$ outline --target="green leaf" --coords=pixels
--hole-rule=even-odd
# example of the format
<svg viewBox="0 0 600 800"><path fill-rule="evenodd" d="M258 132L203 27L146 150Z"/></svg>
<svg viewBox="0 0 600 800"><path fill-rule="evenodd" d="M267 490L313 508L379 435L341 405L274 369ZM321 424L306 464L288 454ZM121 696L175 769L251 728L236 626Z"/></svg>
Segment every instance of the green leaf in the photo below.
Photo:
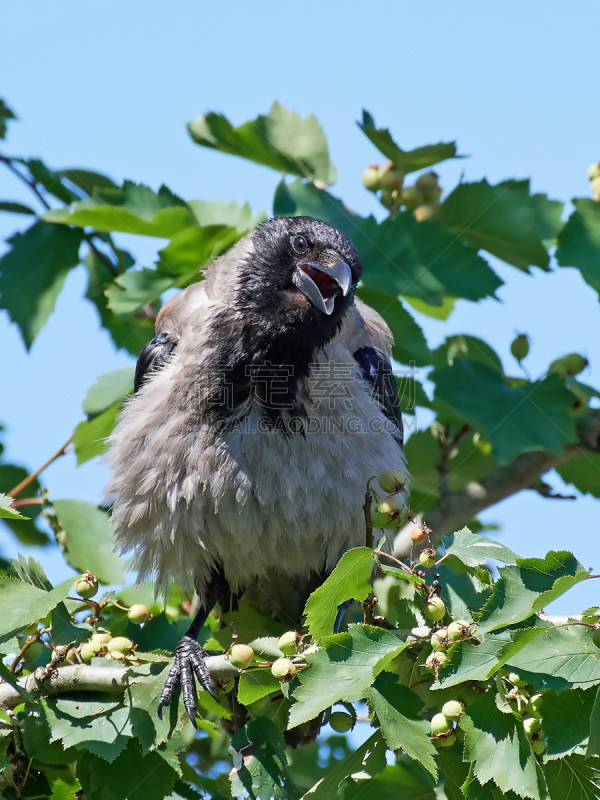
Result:
<svg viewBox="0 0 600 800"><path fill-rule="evenodd" d="M143 268L144 269L128 271L116 278L114 283L107 287L105 292L110 310L119 316L126 317L130 316L146 305L150 304L156 300L175 283L175 276L155 269Z"/></svg>
<svg viewBox="0 0 600 800"><path fill-rule="evenodd" d="M550 551L544 559L516 559L517 566L511 566L500 569L500 579L494 585L493 592L478 621L478 631L487 632L513 624L526 619L565 592L572 586L588 577L588 571L584 569L571 553L564 551Z"/></svg>
<svg viewBox="0 0 600 800"><path fill-rule="evenodd" d="M264 718L258 718L250 722L236 733L232 740L234 769L230 776L232 791L236 797L248 793L251 800L297 800L301 794L288 767L283 737L273 722ZM242 759L241 750L251 743L257 743L258 747L253 748L252 754Z"/></svg>
<svg viewBox="0 0 600 800"><path fill-rule="evenodd" d="M66 551L65 557L68 563L81 572L89 570L104 584L118 584L124 580L124 573L121 559L113 551L113 532L106 513L91 503L78 500L56 500L53 504L60 526L67 532Z"/></svg>
<svg viewBox="0 0 600 800"><path fill-rule="evenodd" d="M431 354L422 330L415 320L406 309L399 298L383 292L361 286L358 291L358 296L362 300L381 314L389 326L395 341L392 351L393 357L402 364L414 364L418 366L424 366L430 364Z"/></svg>
<svg viewBox="0 0 600 800"><path fill-rule="evenodd" d="M558 238L558 246L556 256L559 265L565 267L575 267L579 269L585 281L600 294L600 204L589 198L577 198L572 201L575 207L575 211L570 217Z"/></svg>
<svg viewBox="0 0 600 800"><path fill-rule="evenodd" d="M437 751L429 737L430 729L429 723L421 717L422 704L418 697L407 687L398 682L398 677L389 673L381 673L369 691L368 696L381 727L381 731L389 748L395 751L402 749L409 757L417 761L436 779L438 771L434 756Z"/></svg>
<svg viewBox="0 0 600 800"><path fill-rule="evenodd" d="M69 613L64 603L59 603L51 613L51 637L53 645L65 645L89 639L92 628L89 624L78 625L74 624Z"/></svg>
<svg viewBox="0 0 600 800"><path fill-rule="evenodd" d="M240 675L238 689L238 698L239 702L246 706L272 693L280 690L281 685L278 679L272 675L270 669L257 669L255 670L246 670Z"/></svg>
<svg viewBox="0 0 600 800"><path fill-rule="evenodd" d="M597 800L600 796L600 763L597 758L592 761L586 761L583 756L575 754L564 759L548 762L543 765L545 775L551 800L593 800Z"/></svg>
<svg viewBox="0 0 600 800"><path fill-rule="evenodd" d="M14 112L7 106L4 100L0 98L0 139L4 139L6 135L7 130L7 126L6 121L10 119L16 119Z"/></svg>
<svg viewBox="0 0 600 800"><path fill-rule="evenodd" d="M45 591L51 591L53 587L46 575L42 565L38 562L30 555L27 561L21 553L15 558L11 559L8 571L9 577L13 577L31 584Z"/></svg>
<svg viewBox="0 0 600 800"><path fill-rule="evenodd" d="M200 227L217 226L223 226L236 228L240 232L244 234L252 230L260 223L268 220L268 214L264 211L253 213L248 202L242 205L234 201L228 203L211 201L191 200L186 203L194 215L197 223Z"/></svg>
<svg viewBox="0 0 600 800"><path fill-rule="evenodd" d="M326 184L335 183L336 169L330 161L326 136L313 114L303 120L297 112L289 111L275 101L267 114L234 128L225 116L211 112L188 123L188 130L192 138L197 144L246 159L281 172L320 181Z"/></svg>
<svg viewBox="0 0 600 800"><path fill-rule="evenodd" d="M511 386L494 370L479 363L460 357L450 366L434 372L431 379L436 383L435 398L446 404L464 419L480 428L492 445L496 457L500 463L507 463L522 452L541 450L561 454L565 444L576 440L574 421L569 412L573 397L556 375L521 386Z"/></svg>
<svg viewBox="0 0 600 800"><path fill-rule="evenodd" d="M0 493L0 518L7 519L28 519L21 514L18 510L11 508L11 504L15 501L13 497Z"/></svg>
<svg viewBox="0 0 600 800"><path fill-rule="evenodd" d="M127 689L126 698L130 708L130 717L134 732L140 743L143 752L146 753L163 743L178 729L182 728L184 723L187 719L187 713L182 705L173 703L163 715L162 721L158 716L158 704L168 672L167 668L168 663L151 663L149 676L144 678L134 677L135 683Z"/></svg>
<svg viewBox="0 0 600 800"><path fill-rule="evenodd" d="M45 766L43 771L44 775L48 781L50 789L50 794L47 800L77 800L81 795L81 785L75 776L70 772L68 768L54 768Z"/></svg>
<svg viewBox="0 0 600 800"><path fill-rule="evenodd" d="M442 543L446 551L447 560L457 559L467 566L473 568L486 565L489 558L508 564L513 564L518 557L514 552L497 542L479 534L474 534L466 527L448 536L442 537Z"/></svg>
<svg viewBox="0 0 600 800"><path fill-rule="evenodd" d="M40 515L42 505L35 504L27 506L27 513L30 518L22 517L18 519L4 518L0 517L0 525L5 525L12 531L19 541L28 546L35 545L42 546L48 544L50 540L47 534L39 529L36 525L35 519ZM30 470L11 464L0 464L0 491L6 493L10 491L25 478L29 475ZM39 497L40 484L36 478L19 493L19 499Z"/></svg>
<svg viewBox="0 0 600 800"><path fill-rule="evenodd" d="M120 400L105 411L89 420L84 421L78 424L75 430L73 442L78 466L95 457L104 453L108 448L108 438L114 429L121 404Z"/></svg>
<svg viewBox="0 0 600 800"><path fill-rule="evenodd" d="M210 225L203 227L196 226L187 228L174 236L169 244L159 252L160 259L158 265L163 275L169 272L173 277L173 284L183 287L197 281L201 278L200 271L213 260L228 250L242 238L242 232L237 227L218 225Z"/></svg>
<svg viewBox="0 0 600 800"><path fill-rule="evenodd" d="M434 305L417 298L407 296L404 299L417 311L435 319L442 320L447 320L454 309L457 298L447 296L443 298L441 305Z"/></svg>
<svg viewBox="0 0 600 800"><path fill-rule="evenodd" d="M455 571L451 568L446 560L435 569L440 576L440 583L444 587L443 598L452 618L456 620L462 619L471 620L473 613L479 612L491 594L491 588L482 586L478 578L478 569L474 568L469 571ZM458 567L462 566L458 561Z"/></svg>
<svg viewBox="0 0 600 800"><path fill-rule="evenodd" d="M104 373L97 377L92 385L88 390L82 404L83 411L90 417L98 415L112 406L133 391L134 371L132 366Z"/></svg>
<svg viewBox="0 0 600 800"><path fill-rule="evenodd" d="M589 741L586 753L587 758L600 755L600 690L596 690L594 701L591 713L588 723Z"/></svg>
<svg viewBox="0 0 600 800"><path fill-rule="evenodd" d="M503 791L513 791L523 797L544 800L548 797L544 776L537 761L521 722L515 715L502 713L496 705L494 692L490 690L467 707L459 722L460 728L465 732L464 751L463 759L473 762L474 774L483 786L491 780Z"/></svg>
<svg viewBox="0 0 600 800"><path fill-rule="evenodd" d="M42 221L38 221L24 233L17 233L8 240L12 247L0 260L0 307L8 311L13 322L17 324L28 350L51 314L69 271L78 264L82 232L74 229L52 225ZM27 282L27 291L23 291L24 275Z"/></svg>
<svg viewBox="0 0 600 800"><path fill-rule="evenodd" d="M562 758L570 754L576 749L583 748L587 742L590 732L594 730L593 721L590 726L590 709L593 705L596 689L586 690L575 689L557 694L553 689L543 694L543 727L547 758L551 759ZM588 750L588 756L594 754ZM569 724L564 724L567 719Z"/></svg>
<svg viewBox="0 0 600 800"><path fill-rule="evenodd" d="M562 215L564 204L559 201L551 200L544 194L539 193L530 196L530 206L534 214L535 222L538 234L543 243L545 248L548 249L554 245L556 238L563 227Z"/></svg>
<svg viewBox="0 0 600 800"><path fill-rule="evenodd" d="M290 709L289 729L315 718L322 711L334 704L348 698L362 697L377 676L407 645L392 633L384 629L365 625L351 624L347 632L324 638L319 649L315 652L305 654L308 666L297 672L301 685L294 693L295 703Z"/></svg>
<svg viewBox="0 0 600 800"><path fill-rule="evenodd" d="M572 484L579 491L583 494L589 494L596 498L600 498L600 454L590 451L586 451L558 466L554 468L563 481L568 484Z"/></svg>
<svg viewBox="0 0 600 800"><path fill-rule="evenodd" d="M333 571L321 586L312 593L307 602L305 610L307 627L311 636L317 641L332 633L338 607L342 603L350 600L363 601L371 589L370 578L375 558L371 548L361 547L352 549L344 554Z"/></svg>
<svg viewBox="0 0 600 800"><path fill-rule="evenodd" d="M447 365L452 366L458 357L462 357L468 360L480 363L493 369L501 375L504 374L502 363L496 352L483 340L477 337L463 334L448 336L441 345L432 352L431 364L437 369L441 369Z"/></svg>
<svg viewBox="0 0 600 800"><path fill-rule="evenodd" d="M73 201L78 199L78 195L72 191L62 183L59 173L52 170L40 159L18 159L22 164L26 165L34 181L42 186L49 193L63 202L68 205Z"/></svg>
<svg viewBox="0 0 600 800"><path fill-rule="evenodd" d="M24 205L20 203L7 201L2 201L0 204L0 211L4 212L13 213L32 215L36 215L35 210L28 206Z"/></svg>
<svg viewBox="0 0 600 800"><path fill-rule="evenodd" d="M587 689L600 683L600 661L598 648L594 645L590 629L580 626L548 628L531 640L517 653L511 656L508 665L516 671L530 673L527 680L533 683L538 690L553 688L559 691L569 687Z"/></svg>
<svg viewBox="0 0 600 800"><path fill-rule="evenodd" d="M377 129L373 118L369 112L363 110L363 117L362 122L358 124L361 129L380 152L393 162L396 167L406 174L432 166L445 160L465 157L457 155L456 142L442 143L424 146L408 151L402 150L394 141L388 129Z"/></svg>
<svg viewBox="0 0 600 800"><path fill-rule="evenodd" d="M380 732L376 731L359 747L342 761L334 766L328 774L305 793L304 798L311 798L311 800L330 800L339 796L338 791L346 779L350 778L363 790L370 785L371 779L386 768L386 748ZM355 796L360 796L361 792Z"/></svg>
<svg viewBox="0 0 600 800"><path fill-rule="evenodd" d="M66 179L90 196L92 195L95 189L118 189L118 186L108 177L97 172L78 168L73 168L60 171L56 173L59 178Z"/></svg>
<svg viewBox="0 0 600 800"><path fill-rule="evenodd" d="M64 748L74 747L79 750L86 750L95 754L108 762L113 762L126 746L128 740L133 734L129 714L129 708L119 702L89 701L80 699L76 701L53 698L47 698L44 702L47 718L51 731L51 741L62 740Z"/></svg>
<svg viewBox="0 0 600 800"><path fill-rule="evenodd" d="M161 186L158 192L142 184L125 181L121 189L96 190L91 199L74 203L72 209L64 208L50 210L43 215L43 219L49 222L73 225L83 228L89 226L99 231L116 231L165 238L170 238L190 226L195 226L195 220L190 210L184 202L165 187Z"/></svg>
<svg viewBox="0 0 600 800"><path fill-rule="evenodd" d="M249 642L269 635L278 637L290 628L274 619L272 616L259 609L254 603L243 600L238 604L238 610L223 615L223 629L214 633L214 637L224 650L228 648L232 642L232 627L239 632L243 632L245 641Z"/></svg>
<svg viewBox="0 0 600 800"><path fill-rule="evenodd" d="M499 655L503 647L510 639L510 635L507 631L499 634L486 634L481 643L475 643L471 641L462 641L452 646L448 654L448 659L445 663L437 681L434 685L435 688L449 688L468 681L484 681L499 668Z"/></svg>
<svg viewBox="0 0 600 800"><path fill-rule="evenodd" d="M72 586L73 580L69 579L50 591L45 591L29 583L12 578L0 577L0 603L3 613L0 619L0 636L12 634L41 619L67 597Z"/></svg>
<svg viewBox="0 0 600 800"><path fill-rule="evenodd" d="M312 183L297 179L289 183L282 180L278 185L274 196L273 214L277 216L310 216L324 221L344 232L349 238L353 238L355 227L363 219L346 207L342 201L324 189L318 188Z"/></svg>
<svg viewBox="0 0 600 800"><path fill-rule="evenodd" d="M460 183L443 202L440 209L440 217L452 231L462 236L474 247L480 248L525 271L532 265L548 270L549 257L538 230L540 215L540 200L533 201L529 191L529 181L508 181L492 186L485 179L476 183Z"/></svg>

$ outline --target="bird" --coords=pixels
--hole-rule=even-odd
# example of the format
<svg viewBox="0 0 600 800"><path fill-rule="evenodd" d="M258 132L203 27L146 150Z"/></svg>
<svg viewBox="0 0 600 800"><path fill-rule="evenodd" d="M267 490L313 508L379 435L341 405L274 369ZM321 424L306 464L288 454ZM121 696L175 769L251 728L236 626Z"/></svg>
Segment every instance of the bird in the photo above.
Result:
<svg viewBox="0 0 600 800"><path fill-rule="evenodd" d="M342 231L314 217L274 217L261 224L206 268L203 278L166 301L156 319L156 335L142 351L136 364L134 392L121 409L106 458L111 474L106 490L118 552L130 553L140 580L153 579L156 591L165 593L173 581L198 598L198 612L179 644L159 702L159 717L180 683L184 705L195 725L196 683L213 694L216 688L205 664L206 653L196 638L212 609L227 598L244 596L281 621L300 621L309 592L325 580L346 550L365 544L364 498L368 479L389 468L405 471L402 418L391 362L392 335L382 317L355 295L364 268L355 245Z"/></svg>

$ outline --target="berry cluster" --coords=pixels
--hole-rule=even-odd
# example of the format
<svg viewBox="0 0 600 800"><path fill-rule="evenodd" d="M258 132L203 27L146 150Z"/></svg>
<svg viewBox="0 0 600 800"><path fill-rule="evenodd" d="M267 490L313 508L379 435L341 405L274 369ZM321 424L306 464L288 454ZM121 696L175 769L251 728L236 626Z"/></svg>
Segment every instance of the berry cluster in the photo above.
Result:
<svg viewBox="0 0 600 800"><path fill-rule="evenodd" d="M375 193L380 192L379 199L382 205L391 213L398 212L401 208L412 209L417 220L423 221L435 218L438 214L442 190L438 182L438 175L432 171L422 174L412 186L404 186L405 174L394 165L392 161L388 161L382 166L372 165L366 169L363 175L363 183L368 190Z"/></svg>
<svg viewBox="0 0 600 800"><path fill-rule="evenodd" d="M504 676L504 680L507 690L505 697L514 711L521 716L525 731L531 743L532 749L536 755L542 755L545 751L545 744L543 740L544 733L541 727L543 695L539 693L532 693L532 687L522 680L519 674L512 672Z"/></svg>

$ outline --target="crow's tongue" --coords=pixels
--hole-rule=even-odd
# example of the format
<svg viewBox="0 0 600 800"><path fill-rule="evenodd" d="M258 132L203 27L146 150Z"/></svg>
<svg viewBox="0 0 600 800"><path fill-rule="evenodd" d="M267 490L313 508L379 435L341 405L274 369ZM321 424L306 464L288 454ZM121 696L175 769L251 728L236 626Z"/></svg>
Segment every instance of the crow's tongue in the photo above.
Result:
<svg viewBox="0 0 600 800"><path fill-rule="evenodd" d="M307 265L302 265L301 268L313 281L317 286L324 299L333 298L340 288L337 282L332 277L321 271L313 268Z"/></svg>

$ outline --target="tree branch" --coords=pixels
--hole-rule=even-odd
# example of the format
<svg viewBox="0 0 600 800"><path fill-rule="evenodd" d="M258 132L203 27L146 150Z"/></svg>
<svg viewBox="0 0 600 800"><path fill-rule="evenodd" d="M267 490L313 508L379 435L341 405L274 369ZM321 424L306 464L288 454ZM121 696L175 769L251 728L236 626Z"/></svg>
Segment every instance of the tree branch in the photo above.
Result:
<svg viewBox="0 0 600 800"><path fill-rule="evenodd" d="M18 494L32 482L51 464L60 457L66 454L67 450L73 439L75 437L72 435L59 450L58 450L39 468L25 478L7 494L14 497Z"/></svg>
<svg viewBox="0 0 600 800"><path fill-rule="evenodd" d="M432 543L439 541L441 537L460 529L470 520L489 507L523 490L527 489L545 473L580 454L587 448L581 443L566 445L562 455L545 452L524 453L518 456L509 464L498 468L477 482L470 482L464 489L445 494L429 509L422 515L433 532L430 536ZM395 540L394 555L399 558L405 558L409 553L412 542L410 536L414 523L401 530Z"/></svg>
<svg viewBox="0 0 600 800"><path fill-rule="evenodd" d="M36 698L77 691L91 692L98 691L122 695L127 686L136 682L136 677L127 675L128 667L99 667L87 665L64 666L54 671L51 676L40 680L36 676L37 671L19 680L18 684ZM208 656L205 663L213 679L229 679L239 675L239 671L224 655ZM5 710L11 709L24 702L24 698L14 687L7 683L0 683L0 709Z"/></svg>

